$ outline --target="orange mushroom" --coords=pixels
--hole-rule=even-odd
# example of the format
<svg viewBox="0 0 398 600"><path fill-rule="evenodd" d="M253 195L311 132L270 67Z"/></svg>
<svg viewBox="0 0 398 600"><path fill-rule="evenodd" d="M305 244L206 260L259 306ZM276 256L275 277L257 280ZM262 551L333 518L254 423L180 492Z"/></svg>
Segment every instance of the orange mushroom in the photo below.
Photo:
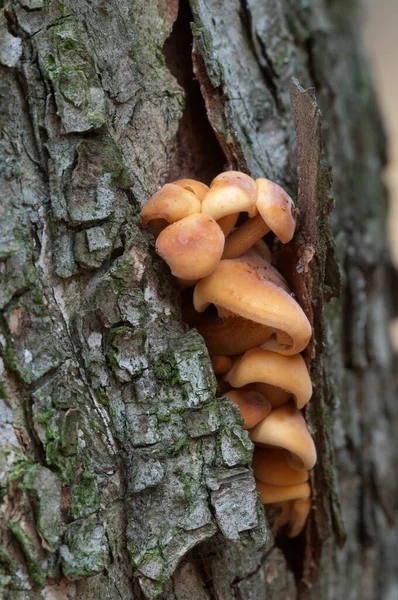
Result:
<svg viewBox="0 0 398 600"><path fill-rule="evenodd" d="M217 221L223 232L226 238L232 230L234 228L239 216L239 213L232 213L234 214L227 215L217 220Z"/></svg>
<svg viewBox="0 0 398 600"><path fill-rule="evenodd" d="M270 263L271 263L272 259L272 256L271 251L267 244L266 244L264 240L260 239L253 245L252 249L264 259Z"/></svg>
<svg viewBox="0 0 398 600"><path fill-rule="evenodd" d="M202 183L192 179L183 179L174 182L174 184L182 187L185 189L190 191L196 195L198 199L199 199L201 203L209 190L208 186ZM217 221L225 236L226 237L231 231L234 227L236 223L239 216L239 212L235 213L229 214L217 220Z"/></svg>
<svg viewBox="0 0 398 600"><path fill-rule="evenodd" d="M141 221L144 226L148 226L157 234L169 224L173 223L192 214L201 213L201 203L199 199L193 192L178 185L172 184L166 184L148 200L144 206L140 214Z"/></svg>
<svg viewBox="0 0 398 600"><path fill-rule="evenodd" d="M311 335L311 327L302 309L292 297L287 282L271 264L271 253L261 238L271 229L284 244L294 236L295 223L293 202L280 186L264 178L255 181L244 173L229 171L216 176L210 187L194 179L183 179L165 185L148 200L141 213L141 222L158 235L156 251L169 265L181 289L195 285L193 292L185 288L182 306L185 319L203 335L212 358L213 369L218 376L218 392L238 405L244 421L244 428L250 430L250 437L256 445L253 461L253 467L262 504L280 511L274 521L273 532L285 527L289 537L295 537L302 531L311 508L309 472L316 460L315 447L303 417L291 401L300 409L308 402L312 390L307 368L299 353L306 347ZM248 220L233 230L241 212L248 212Z"/></svg>
<svg viewBox="0 0 398 600"><path fill-rule="evenodd" d="M302 414L291 404L286 404L273 409L269 415L254 428L250 432L250 437L253 442L260 445L281 448L285 450L286 459L289 465L295 469L307 471L314 467L316 460L316 449Z"/></svg>
<svg viewBox="0 0 398 600"><path fill-rule="evenodd" d="M273 334L273 329L250 320L234 316L226 318L221 318L216 315L208 314L204 314L192 323L204 339L208 350L211 356L216 355L226 355L231 356L241 354L254 346L257 346L263 343Z"/></svg>
<svg viewBox="0 0 398 600"><path fill-rule="evenodd" d="M264 484L264 483L256 479L256 487L258 492L260 492L260 502L265 505L300 499L303 500L308 500L311 492L310 485L306 482L293 485L288 485L284 486L280 485L275 486L275 485Z"/></svg>
<svg viewBox="0 0 398 600"><path fill-rule="evenodd" d="M299 354L292 356L285 356L260 348L253 348L236 360L232 368L225 377L226 381L234 388L240 388L249 384L259 383L266 384L266 388L262 388L273 405L272 393L275 388L288 393L282 394L275 393L275 404L278 405L282 400L287 401L292 395L298 409L303 408L311 398L312 392L312 386L308 371L303 357Z"/></svg>
<svg viewBox="0 0 398 600"><path fill-rule="evenodd" d="M282 449L272 448L267 448L256 446L254 451L252 465L255 477L260 481L269 485L295 485L307 482L309 476L308 471L299 471L291 467L287 462L285 454Z"/></svg>
<svg viewBox="0 0 398 600"><path fill-rule="evenodd" d="M210 215L216 220L218 220L225 216L242 212L248 212L251 217L257 215L256 200L257 191L255 181L249 176L243 173L234 171L227 171L217 176L212 182L209 189L202 202L202 213Z"/></svg>
<svg viewBox="0 0 398 600"><path fill-rule="evenodd" d="M201 202L209 189L209 187L201 182L191 179L181 179L173 182L173 184L181 187L184 189L189 191L195 194Z"/></svg>
<svg viewBox="0 0 398 600"><path fill-rule="evenodd" d="M264 326L264 339L260 342L263 347L276 352L287 355L293 355L302 351L306 346L311 336L311 327L303 311L296 301L279 285L268 279L257 269L244 260L222 260L214 271L208 276L198 282L195 287L193 300L195 309L199 312L204 312L210 304L214 304L218 310L229 311L235 315ZM222 319L220 324L214 323L213 338L217 336L218 325L223 326ZM233 355L235 350L216 353L227 355ZM249 348L257 344L252 344Z"/></svg>
<svg viewBox="0 0 398 600"><path fill-rule="evenodd" d="M254 246L241 256L234 260L245 262L255 268L258 272L259 276L272 281L284 289L287 293L291 294L291 291L285 279L276 268L271 265L270 261L263 257L261 250Z"/></svg>
<svg viewBox="0 0 398 600"><path fill-rule="evenodd" d="M283 526L288 525L288 537L297 537L304 527L311 505L309 485L302 486L308 481L308 471L298 471L289 466L283 451L278 449L255 447L252 465L257 483L257 488L261 495L261 502L266 505L279 510L279 514L275 518L273 525L273 532L275 536Z"/></svg>
<svg viewBox="0 0 398 600"><path fill-rule="evenodd" d="M231 258L236 258L251 248L256 241L260 239L270 231L273 231L282 242L286 243L291 240L294 234L295 226L295 221L293 213L294 206L291 199L285 191L279 185L265 178L256 179L257 194L256 192L256 206L259 211L257 215L246 221L231 234L226 241L223 257L225 259Z"/></svg>
<svg viewBox="0 0 398 600"><path fill-rule="evenodd" d="M293 237L295 229L294 206L293 201L281 186L265 178L260 178L256 180L257 192L256 205L260 214L269 227L284 244L289 242Z"/></svg>
<svg viewBox="0 0 398 600"><path fill-rule="evenodd" d="M211 216L200 214L192 214L166 227L160 234L156 242L156 251L167 263L170 267L173 275L184 280L197 279L207 276L215 269L220 260L223 250L225 239L221 229Z"/></svg>
<svg viewBox="0 0 398 600"><path fill-rule="evenodd" d="M311 508L311 498L297 498L292 504L289 516L289 520L288 537L292 538L297 537L301 533L304 528L306 522Z"/></svg>
<svg viewBox="0 0 398 600"><path fill-rule="evenodd" d="M228 398L238 405L244 421L243 429L251 429L263 419L268 416L272 409L272 406L268 400L261 394L255 391L230 390L223 395Z"/></svg>

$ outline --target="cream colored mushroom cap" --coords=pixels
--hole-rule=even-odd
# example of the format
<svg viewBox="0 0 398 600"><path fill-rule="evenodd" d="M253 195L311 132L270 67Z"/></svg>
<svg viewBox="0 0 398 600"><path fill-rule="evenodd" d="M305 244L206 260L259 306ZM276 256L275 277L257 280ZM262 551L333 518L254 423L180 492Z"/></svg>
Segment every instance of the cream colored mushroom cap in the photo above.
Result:
<svg viewBox="0 0 398 600"><path fill-rule="evenodd" d="M256 180L257 192L256 206L261 215L270 228L283 243L287 243L292 239L295 229L295 220L293 214L294 205L292 200L286 192L277 184L265 178L260 178Z"/></svg>
<svg viewBox="0 0 398 600"><path fill-rule="evenodd" d="M265 383L276 387L286 391L293 395L298 409L300 409L306 405L310 399L312 394L312 385L306 365L303 358L300 354L292 356L285 356L260 348L254 348L247 351L243 356L236 360L232 368L225 377L226 381L234 388L239 388L252 383Z"/></svg>
<svg viewBox="0 0 398 600"><path fill-rule="evenodd" d="M303 530L310 512L311 506L311 498L304 499L304 498L293 501L289 517L289 522L288 537L291 538L297 537Z"/></svg>
<svg viewBox="0 0 398 600"><path fill-rule="evenodd" d="M211 215L216 220L229 215L241 212L248 212L250 217L257 215L256 200L257 189L255 181L249 176L243 173L235 171L228 171L217 176L212 182L209 189L202 202L202 213Z"/></svg>
<svg viewBox="0 0 398 600"><path fill-rule="evenodd" d="M203 183L193 179L183 179L173 182L173 183L193 193L197 196L201 202L209 189L209 187Z"/></svg>
<svg viewBox="0 0 398 600"><path fill-rule="evenodd" d="M286 280L276 268L272 266L271 262L265 258L257 249L254 245L253 247L234 260L245 262L258 270L258 276L271 280L291 295L291 291Z"/></svg>
<svg viewBox="0 0 398 600"><path fill-rule="evenodd" d="M223 394L227 397L239 407L244 423L244 429L251 429L267 416L271 411L272 407L269 401L265 398L259 392L247 390L248 391L231 390Z"/></svg>
<svg viewBox="0 0 398 600"><path fill-rule="evenodd" d="M169 223L173 223L192 214L201 213L201 203L198 197L192 192L178 185L172 184L166 184L148 200L141 211L140 217L143 224L147 225L150 221L162 219Z"/></svg>
<svg viewBox="0 0 398 600"><path fill-rule="evenodd" d="M211 304L252 321L266 326L274 330L276 339L269 339L263 344L268 344L269 348L279 353L287 355L299 354L307 345L311 336L311 327L306 316L299 305L288 293L275 283L268 280L255 268L244 261L236 260L222 260L212 274L198 282L194 291L194 307L199 312L203 312Z"/></svg>
<svg viewBox="0 0 398 600"><path fill-rule="evenodd" d="M308 470L312 469L316 461L316 449L302 414L292 404L286 404L273 409L271 413L253 429L250 432L250 438L254 443L284 449L294 457L294 464L288 460L289 465L300 470Z"/></svg>
<svg viewBox="0 0 398 600"><path fill-rule="evenodd" d="M193 214L170 225L161 232L156 242L156 251L169 265L173 275L184 280L199 279L206 276L214 270L219 262L223 252L225 239L221 229L211 216L199 214Z"/></svg>

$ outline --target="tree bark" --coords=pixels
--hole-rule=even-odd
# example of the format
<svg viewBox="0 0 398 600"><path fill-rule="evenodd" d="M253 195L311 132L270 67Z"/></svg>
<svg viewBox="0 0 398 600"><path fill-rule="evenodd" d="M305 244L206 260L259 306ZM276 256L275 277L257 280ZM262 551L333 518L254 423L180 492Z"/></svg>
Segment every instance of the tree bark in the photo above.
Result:
<svg viewBox="0 0 398 600"><path fill-rule="evenodd" d="M394 378L394 361L388 341L388 322L393 311L389 283L392 274L385 237L386 195L380 174L385 162L385 142L361 39L363 5L357 0L263 0L170 0L92 0L19 0L0 3L1 172L0 325L1 429L0 589L7 600L128 599L307 600L391 600L398 596L397 480L396 476L398 411ZM292 243L277 253L278 266L289 280L314 329L314 339L306 352L315 392L305 414L320 456L312 477L313 509L306 530L299 538L275 545L264 511L257 501L250 463L253 447L231 402L215 398L215 380L202 338L182 324L178 296L168 269L155 254L151 236L140 229L137 214L147 198L164 183L186 175L205 182L229 167L277 181L298 201L299 229Z"/></svg>

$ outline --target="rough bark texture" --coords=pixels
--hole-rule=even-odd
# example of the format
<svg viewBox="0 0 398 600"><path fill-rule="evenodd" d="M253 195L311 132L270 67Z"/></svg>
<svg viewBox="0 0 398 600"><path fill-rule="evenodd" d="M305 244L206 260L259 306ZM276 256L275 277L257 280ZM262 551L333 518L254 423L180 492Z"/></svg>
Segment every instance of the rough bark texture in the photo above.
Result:
<svg viewBox="0 0 398 600"><path fill-rule="evenodd" d="M394 600L398 595L397 532L397 402L387 332L390 309L387 279L390 270L385 244L385 193L380 176L384 161L384 139L361 42L361 4L354 0L20 0L0 3L1 401L0 587L5 599L90 600L97 597L125 600L159 596L162 600ZM320 457L313 475L314 507L305 533L276 547L254 489L250 465L252 446L230 401L215 399L215 382L202 338L180 322L179 301L168 268L155 256L152 238L138 227L137 213L149 195L167 180L190 175L208 183L215 174L231 166L284 185L300 207L299 230L293 242L277 255L314 327L314 340L306 354L316 391L306 414ZM329 164L333 167L335 209L333 213L336 254L341 273L341 297L329 219L334 204ZM322 111L324 150L317 101Z"/></svg>

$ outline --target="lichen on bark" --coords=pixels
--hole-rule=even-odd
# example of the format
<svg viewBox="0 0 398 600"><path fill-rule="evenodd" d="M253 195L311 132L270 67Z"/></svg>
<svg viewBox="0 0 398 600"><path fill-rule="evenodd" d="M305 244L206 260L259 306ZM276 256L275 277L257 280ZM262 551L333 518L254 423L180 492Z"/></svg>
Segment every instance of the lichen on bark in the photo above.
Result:
<svg viewBox="0 0 398 600"><path fill-rule="evenodd" d="M23 0L2 2L0 22L1 167L0 320L1 445L0 586L6 598L122 598L159 597L169 600L188 598L296 598L374 597L391 598L397 585L392 559L381 566L397 539L390 526L396 508L395 449L389 444L397 418L389 347L384 340L388 311L383 302L387 263L383 231L384 193L378 172L384 160L383 141L359 37L357 2L204 1L178 2L127 0L104 2ZM323 116L326 158L333 163L335 202L334 227L344 295L322 311L314 306L318 346L311 371L319 389L308 415L322 457L313 482L316 512L305 541L275 549L262 508L257 502L250 468L251 444L230 401L215 398L215 382L203 340L181 323L178 296L166 267L156 257L150 235L140 229L137 215L145 200L169 178L193 175L206 181L229 166L274 179L296 197L295 135L289 91L293 74L304 88L314 85ZM335 281L328 229L331 201L327 166L320 162L319 136L308 142L320 120L310 93L300 90L309 127L296 134L306 144L316 184L310 194L318 229L294 251L310 268L317 302L332 295ZM338 497L347 532L346 549L338 551L343 535ZM314 258L304 252L310 241L316 245ZM374 398L380 397L381 412L375 413ZM334 454L338 486L331 460Z"/></svg>

